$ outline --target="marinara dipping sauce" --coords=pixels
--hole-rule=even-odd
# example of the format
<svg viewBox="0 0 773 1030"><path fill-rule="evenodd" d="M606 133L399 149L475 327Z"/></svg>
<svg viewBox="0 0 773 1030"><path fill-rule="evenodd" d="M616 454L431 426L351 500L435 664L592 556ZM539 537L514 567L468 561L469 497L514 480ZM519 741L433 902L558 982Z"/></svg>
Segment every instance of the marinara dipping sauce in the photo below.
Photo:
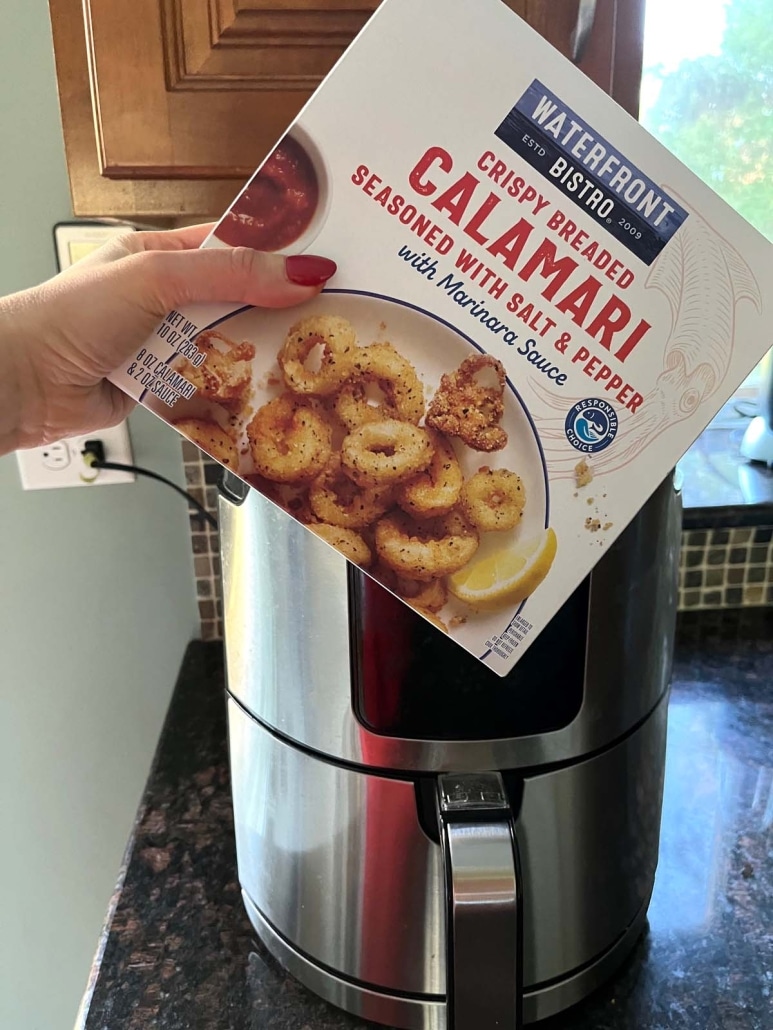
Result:
<svg viewBox="0 0 773 1030"><path fill-rule="evenodd" d="M279 251L290 245L307 229L316 210L319 198L319 187L315 170L307 153L292 137L286 136L242 193L215 232L216 237L230 246L246 246L263 251Z"/></svg>

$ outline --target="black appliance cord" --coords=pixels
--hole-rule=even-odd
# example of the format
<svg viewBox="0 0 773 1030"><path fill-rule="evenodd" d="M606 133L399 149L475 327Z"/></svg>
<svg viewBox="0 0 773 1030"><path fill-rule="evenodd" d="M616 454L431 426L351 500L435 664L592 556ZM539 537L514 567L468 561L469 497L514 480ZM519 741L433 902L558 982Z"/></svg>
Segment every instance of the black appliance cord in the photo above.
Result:
<svg viewBox="0 0 773 1030"><path fill-rule="evenodd" d="M171 481L163 476L148 469L136 465L118 463L96 459L92 457L89 464L92 468L110 470L131 472L163 483L170 487L187 500L199 515L203 519L217 531L218 523L214 516L205 509L193 496Z"/></svg>

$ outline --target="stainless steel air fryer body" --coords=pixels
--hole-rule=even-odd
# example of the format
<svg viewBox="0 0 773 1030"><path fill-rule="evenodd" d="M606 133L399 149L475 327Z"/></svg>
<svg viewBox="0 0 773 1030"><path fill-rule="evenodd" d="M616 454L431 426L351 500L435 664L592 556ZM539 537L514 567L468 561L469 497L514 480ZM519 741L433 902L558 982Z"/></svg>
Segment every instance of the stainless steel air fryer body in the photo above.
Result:
<svg viewBox="0 0 773 1030"><path fill-rule="evenodd" d="M248 912L262 941L292 973L323 997L367 1019L407 1028L511 1027L548 1016L574 1003L605 980L629 952L644 924L657 861L665 739L667 686L671 665L681 511L670 477L517 665L515 681L500 680L348 565L336 553L253 491L223 497L221 517L231 756L239 873ZM381 695L395 694L385 709Z"/></svg>

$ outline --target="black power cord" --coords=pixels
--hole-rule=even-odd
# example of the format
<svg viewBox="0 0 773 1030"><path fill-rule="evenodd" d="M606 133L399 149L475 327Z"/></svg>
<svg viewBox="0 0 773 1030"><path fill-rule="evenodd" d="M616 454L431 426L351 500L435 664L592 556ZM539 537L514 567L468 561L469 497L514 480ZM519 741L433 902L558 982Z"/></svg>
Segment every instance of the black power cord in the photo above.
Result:
<svg viewBox="0 0 773 1030"><path fill-rule="evenodd" d="M135 465L112 462L105 460L104 446L100 440L90 440L85 443L82 453L84 463L91 468L109 470L132 472L160 482L170 487L187 500L200 516L216 530L218 530L218 521L192 495L167 478L151 470Z"/></svg>

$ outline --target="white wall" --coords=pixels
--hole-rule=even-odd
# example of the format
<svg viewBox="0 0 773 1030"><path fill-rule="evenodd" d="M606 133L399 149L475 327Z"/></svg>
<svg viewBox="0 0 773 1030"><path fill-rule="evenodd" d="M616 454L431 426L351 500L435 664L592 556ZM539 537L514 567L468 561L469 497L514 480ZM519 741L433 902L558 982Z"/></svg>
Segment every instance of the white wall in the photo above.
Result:
<svg viewBox="0 0 773 1030"><path fill-rule="evenodd" d="M24 493L20 489L14 456L0 459L0 1027L10 1030L71 1030L103 919L185 645L198 631L185 504L173 491L150 481L112 487ZM70 213L46 3L3 0L0 39L0 294L26 287L54 273L51 227ZM139 411L130 422L136 461L181 481L179 438L150 415Z"/></svg>

